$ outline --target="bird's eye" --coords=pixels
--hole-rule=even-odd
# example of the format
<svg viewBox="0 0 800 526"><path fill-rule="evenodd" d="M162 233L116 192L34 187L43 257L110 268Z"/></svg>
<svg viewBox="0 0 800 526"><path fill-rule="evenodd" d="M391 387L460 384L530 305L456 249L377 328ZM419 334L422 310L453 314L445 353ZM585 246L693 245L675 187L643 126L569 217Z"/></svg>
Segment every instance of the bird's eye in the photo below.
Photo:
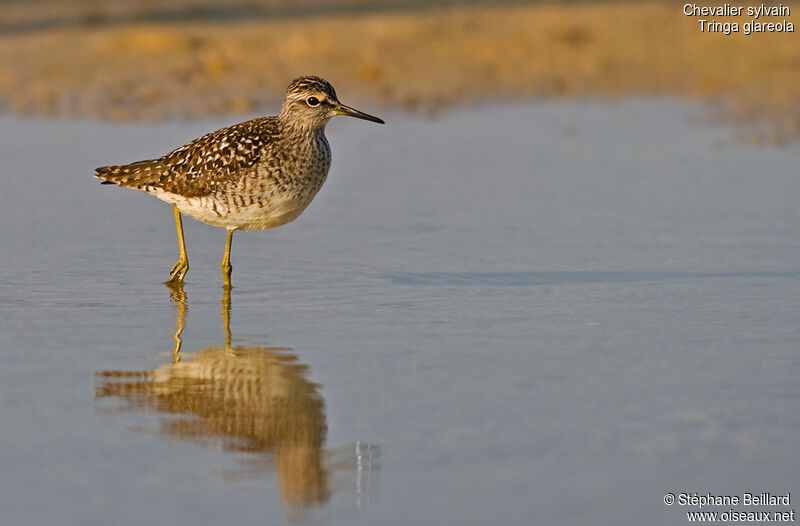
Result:
<svg viewBox="0 0 800 526"><path fill-rule="evenodd" d="M312 107L314 107L320 104L320 100L317 98L312 96L307 99L307 104Z"/></svg>

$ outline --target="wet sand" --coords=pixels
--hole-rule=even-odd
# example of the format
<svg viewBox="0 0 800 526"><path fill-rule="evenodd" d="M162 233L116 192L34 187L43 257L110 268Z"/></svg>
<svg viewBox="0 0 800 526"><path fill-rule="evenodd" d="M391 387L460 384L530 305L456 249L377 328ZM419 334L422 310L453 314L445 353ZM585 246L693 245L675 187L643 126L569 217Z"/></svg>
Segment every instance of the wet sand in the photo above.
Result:
<svg viewBox="0 0 800 526"><path fill-rule="evenodd" d="M795 33L724 34L700 32L697 18L684 16L679 5L668 3L607 3L591 5L547 5L497 8L461 7L338 15L322 9L320 15L247 17L247 13L226 21L152 22L123 17L114 24L102 24L102 15L86 13L82 24L0 33L0 106L14 113L40 115L95 116L120 120L145 120L273 111L288 80L300 74L316 73L332 81L346 102L377 103L414 110L435 111L454 105L485 101L548 97L571 98L611 98L664 95L712 101L719 117L737 122L754 139L786 140L800 134L800 64ZM16 5L13 19L24 28L24 7ZM12 20L9 5L0 12Z"/></svg>

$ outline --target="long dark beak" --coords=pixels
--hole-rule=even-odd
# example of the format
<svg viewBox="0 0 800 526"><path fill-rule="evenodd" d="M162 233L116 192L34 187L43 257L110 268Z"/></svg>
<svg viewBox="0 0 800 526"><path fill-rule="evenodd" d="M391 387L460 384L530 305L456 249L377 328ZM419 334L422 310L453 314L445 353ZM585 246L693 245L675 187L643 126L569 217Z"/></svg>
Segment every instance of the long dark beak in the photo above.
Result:
<svg viewBox="0 0 800 526"><path fill-rule="evenodd" d="M350 116L365 120L382 124L386 124L383 120L377 117L367 114L348 106L342 104L337 102L335 106L334 105L334 110L337 114Z"/></svg>

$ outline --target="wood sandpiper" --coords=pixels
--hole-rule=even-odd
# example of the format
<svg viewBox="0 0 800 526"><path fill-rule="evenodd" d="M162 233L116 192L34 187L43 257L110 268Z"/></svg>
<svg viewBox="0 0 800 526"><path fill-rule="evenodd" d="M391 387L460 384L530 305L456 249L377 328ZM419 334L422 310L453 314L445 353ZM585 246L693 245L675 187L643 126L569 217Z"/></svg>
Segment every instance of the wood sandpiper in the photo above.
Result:
<svg viewBox="0 0 800 526"><path fill-rule="evenodd" d="M102 184L115 184L136 189L155 196L173 205L179 244L179 259L172 269L167 284L181 284L189 268L182 227L181 212L203 222L228 229L222 268L225 287L230 287L231 266L230 253L233 234L236 230L262 230L278 227L296 219L312 200L326 179L331 161L330 147L324 133L327 122L336 115L347 115L383 124L383 120L340 103L331 84L319 77L303 76L290 83L279 115L254 119L212 132L194 140L157 159L140 161L130 164L98 167L93 175L104 180Z"/></svg>

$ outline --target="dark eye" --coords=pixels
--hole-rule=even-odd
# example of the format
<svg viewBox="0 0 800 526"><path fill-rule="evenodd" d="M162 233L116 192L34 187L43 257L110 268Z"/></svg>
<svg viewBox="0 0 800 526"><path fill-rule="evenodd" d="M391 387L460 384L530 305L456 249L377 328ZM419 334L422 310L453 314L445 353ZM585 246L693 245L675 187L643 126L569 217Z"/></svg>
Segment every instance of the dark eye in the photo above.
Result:
<svg viewBox="0 0 800 526"><path fill-rule="evenodd" d="M307 104L312 107L316 106L320 104L320 102L318 98L312 96L307 99Z"/></svg>

